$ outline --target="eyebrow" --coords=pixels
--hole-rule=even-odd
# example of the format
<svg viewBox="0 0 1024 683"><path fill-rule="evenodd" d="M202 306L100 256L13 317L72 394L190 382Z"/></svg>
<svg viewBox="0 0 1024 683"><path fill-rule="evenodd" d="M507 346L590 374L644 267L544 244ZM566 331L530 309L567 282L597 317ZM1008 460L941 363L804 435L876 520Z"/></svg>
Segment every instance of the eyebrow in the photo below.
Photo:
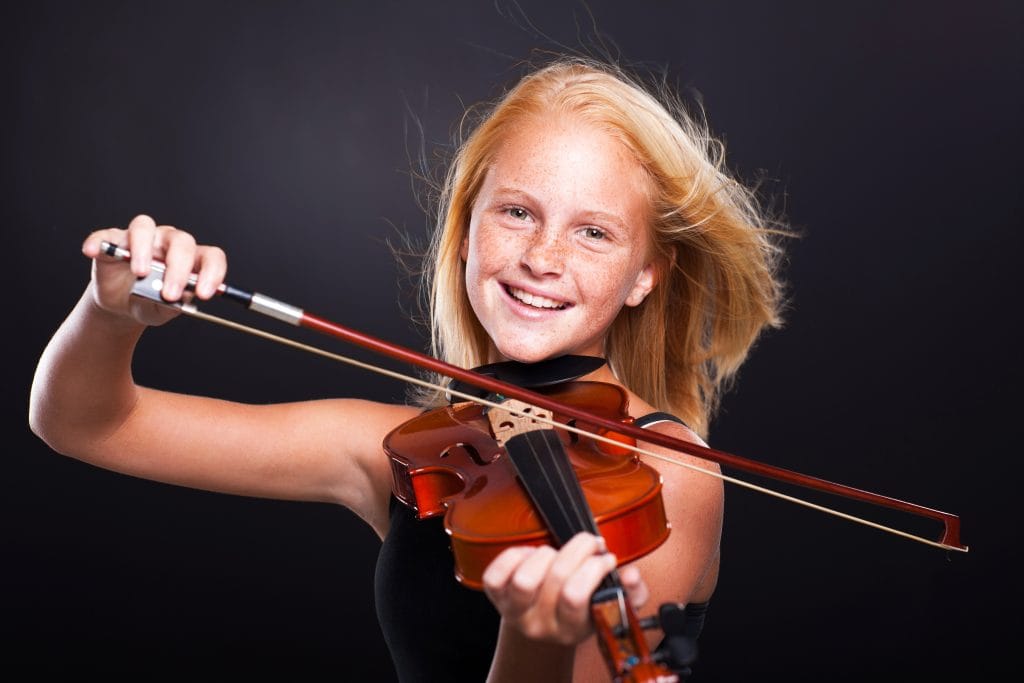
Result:
<svg viewBox="0 0 1024 683"><path fill-rule="evenodd" d="M501 198L509 197L527 200L533 202L539 201L531 194L521 190L509 187L499 187L494 190L493 194Z"/></svg>

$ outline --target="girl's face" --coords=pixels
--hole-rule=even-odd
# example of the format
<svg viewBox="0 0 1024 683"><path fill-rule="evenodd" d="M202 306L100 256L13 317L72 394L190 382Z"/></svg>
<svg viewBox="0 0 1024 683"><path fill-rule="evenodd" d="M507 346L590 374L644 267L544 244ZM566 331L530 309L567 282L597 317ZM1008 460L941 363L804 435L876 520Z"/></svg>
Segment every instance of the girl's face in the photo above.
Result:
<svg viewBox="0 0 1024 683"><path fill-rule="evenodd" d="M645 173L620 142L593 125L573 117L554 115L519 125L501 144L473 206L468 236L463 241L461 255L466 264L466 282L470 303L491 340L491 362L505 359L532 362L565 354L603 355L607 330L623 306L637 306L655 285L655 270L648 230L649 206Z"/></svg>

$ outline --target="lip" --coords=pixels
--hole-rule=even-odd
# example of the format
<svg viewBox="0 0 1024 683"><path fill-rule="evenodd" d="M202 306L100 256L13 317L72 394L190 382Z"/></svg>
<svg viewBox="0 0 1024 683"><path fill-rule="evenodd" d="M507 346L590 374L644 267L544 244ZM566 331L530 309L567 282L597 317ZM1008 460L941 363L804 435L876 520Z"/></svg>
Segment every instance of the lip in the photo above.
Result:
<svg viewBox="0 0 1024 683"><path fill-rule="evenodd" d="M500 282L500 288L504 297L515 310L533 317L561 313L573 307L573 303L561 297L550 294L528 286L506 282ZM544 308L532 306L521 301L512 295L511 289L521 290L529 294L562 303L560 308Z"/></svg>

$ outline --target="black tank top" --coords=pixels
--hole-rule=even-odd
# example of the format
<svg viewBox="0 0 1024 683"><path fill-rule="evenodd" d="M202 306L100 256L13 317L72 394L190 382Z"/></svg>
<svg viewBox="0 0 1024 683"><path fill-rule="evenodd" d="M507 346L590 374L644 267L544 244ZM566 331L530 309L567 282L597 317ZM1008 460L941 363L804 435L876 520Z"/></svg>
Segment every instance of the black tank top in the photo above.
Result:
<svg viewBox="0 0 1024 683"><path fill-rule="evenodd" d="M464 587L454 579L454 561L441 516L419 521L413 511L392 496L390 502L390 529L380 549L375 572L375 604L380 625L400 683L481 682L487 678L496 646L500 617L483 592ZM653 413L637 419L635 425L643 427L666 420L684 423L668 413ZM688 623L688 630L698 634L703 623L704 605L693 605L686 611L699 619L696 623Z"/></svg>

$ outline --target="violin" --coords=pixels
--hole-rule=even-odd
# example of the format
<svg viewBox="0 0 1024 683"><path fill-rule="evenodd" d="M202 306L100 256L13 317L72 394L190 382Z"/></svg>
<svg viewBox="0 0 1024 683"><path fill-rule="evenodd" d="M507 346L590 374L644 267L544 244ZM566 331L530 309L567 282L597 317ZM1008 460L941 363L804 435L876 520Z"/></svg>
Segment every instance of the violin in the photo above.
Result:
<svg viewBox="0 0 1024 683"><path fill-rule="evenodd" d="M444 514L455 558L457 580L480 590L483 570L497 554L512 544L561 544L579 530L602 535L623 564L655 550L668 536L669 528L660 494L660 477L639 455L658 458L803 505L937 547L965 552L956 515L777 467L637 427L627 413L624 390L613 385L593 382L571 382L528 389L483 373L467 370L351 329L264 295L221 284L217 294L257 313L328 335L452 379L448 394L466 401L426 412L389 432L384 445L391 463L394 495L424 518ZM636 618L613 571L594 595L591 611L600 647L617 683L671 683L690 662L693 650L684 641L680 606L661 605L658 617ZM637 447L640 440L762 476L936 520L944 526L937 542L788 496ZM150 273L137 281L132 294L181 310L186 314L428 388L446 388L199 311L193 303L167 303L161 296L163 265L154 261ZM641 631L660 627L666 635L666 649L651 653ZM104 254L127 260L131 253L115 244L103 243ZM467 385L483 391L464 391Z"/></svg>
<svg viewBox="0 0 1024 683"><path fill-rule="evenodd" d="M394 496L424 519L442 514L454 558L456 579L468 587L481 590L483 571L500 552L513 545L562 545L582 530L602 537L621 565L647 554L666 541L670 529L662 500L660 474L624 447L575 435L537 420L542 417L565 426L571 418L534 408L520 401L494 396L505 410L489 409L470 400L428 411L397 427L385 437L384 447L392 466ZM606 577L592 601L591 609L600 646L617 682L679 680L674 672L690 662L673 660L668 646L652 654L642 634L644 627L630 608L617 576ZM573 381L538 390L556 401L629 423L627 394L620 386L599 382ZM621 444L636 445L631 439Z"/></svg>
<svg viewBox="0 0 1024 683"><path fill-rule="evenodd" d="M455 561L457 579L470 588L482 589L482 572L501 551L512 545L560 545L577 531L590 531L604 537L608 549L624 564L655 550L670 534L662 497L659 473L628 450L558 429L532 419L541 415L564 425L572 420L565 415L539 411L513 399L502 404L524 417L468 401L431 410L395 428L385 439L384 448L390 459L395 497L414 510L420 520L443 514ZM539 471L529 478L521 472L531 458L560 457L558 450L564 450L574 478L581 485L589 512L577 513L595 520L594 528L573 519L563 522L558 512L547 514L523 489L546 472ZM545 396L626 422L633 422L626 411L627 395L620 387L605 383L576 381L541 390ZM550 429L551 442L546 435L526 439L532 430Z"/></svg>

